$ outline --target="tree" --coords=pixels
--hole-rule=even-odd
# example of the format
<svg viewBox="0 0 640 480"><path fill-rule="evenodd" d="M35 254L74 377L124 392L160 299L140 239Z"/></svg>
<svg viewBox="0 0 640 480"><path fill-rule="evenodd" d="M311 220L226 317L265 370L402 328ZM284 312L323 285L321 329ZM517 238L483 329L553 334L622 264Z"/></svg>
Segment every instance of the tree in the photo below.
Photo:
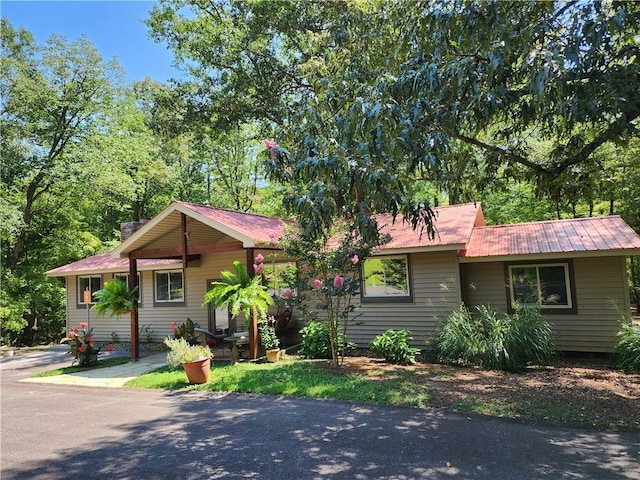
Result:
<svg viewBox="0 0 640 480"><path fill-rule="evenodd" d="M0 84L3 100L1 121L3 130L2 157L5 161L3 180L12 190L24 193L21 205L21 226L13 243L7 263L9 269L15 269L24 257L24 250L28 235L33 234L34 217L45 213L37 202L55 188L59 180L70 175L77 175L81 159L74 155L74 147L95 128L98 111L111 102L112 88L108 71L94 47L84 37L68 45L61 36L52 36L44 49L33 46L31 35L23 30L16 32L4 18L2 24L2 80Z"/></svg>
<svg viewBox="0 0 640 480"><path fill-rule="evenodd" d="M58 339L63 334L64 314L64 289L58 280L45 278L44 271L85 256L101 252L104 247L100 238L91 233L81 214L83 202L92 191L85 177L86 172L103 173L105 169L97 168L87 151L89 139L105 128L106 111L112 106L120 71L116 64L104 64L95 48L84 38L68 44L63 37L53 35L45 46L36 45L30 33L22 29L16 30L3 18L1 24L2 45L0 60L0 92L2 97L0 155L2 162L0 196L3 207L0 248L3 268L1 275L3 293L0 297L0 314L5 341L31 343Z"/></svg>
<svg viewBox="0 0 640 480"><path fill-rule="evenodd" d="M297 260L299 264L296 301L304 312L308 312L311 305L321 312L322 320L327 326L333 366L337 367L348 352L348 328L357 308L352 299L360 293L360 264L371 254L371 246L348 229L346 234L336 226L335 234L329 242L321 237L311 240L306 236L293 232L282 240L286 254ZM309 316L315 318L315 312Z"/></svg>
<svg viewBox="0 0 640 480"><path fill-rule="evenodd" d="M206 171L207 204L223 207L245 212L253 210L258 190L258 183L260 178L258 155L259 147L256 130L247 124L229 132L214 133L208 127L200 136L201 140L198 145L200 156L204 158Z"/></svg>
<svg viewBox="0 0 640 480"><path fill-rule="evenodd" d="M420 153L412 158L415 165L431 160L422 154L426 151L438 155L451 138L478 147L489 162L510 167L523 167L530 178L553 189L555 181L564 175L564 181L576 179L579 189L586 185L585 178L593 169L593 154L601 145L637 136L637 119L640 114L640 99L637 34L640 6L631 2L535 2L524 4L509 2L468 2L425 5L412 2L402 3L395 21L406 26L397 53L406 57L398 77L382 85L386 100L397 106L386 121L409 126L402 136L409 152ZM548 150L538 152L531 141L548 140ZM375 122L385 119L377 114Z"/></svg>
<svg viewBox="0 0 640 480"><path fill-rule="evenodd" d="M636 136L639 99L636 32L640 8L631 2L532 2L525 5L511 2L362 2L354 3L314 2L311 7L299 2L209 2L187 2L194 10L184 15L179 9L185 2L164 1L148 22L158 39L167 39L178 56L194 68L192 111L209 115L223 126L240 119L255 118L272 122L278 143L285 146L267 165L268 178L289 184L288 207L317 235L345 211L365 234L375 234L375 225L366 220L376 209L404 214L414 225L423 224L433 234L429 204L410 197L407 186L417 178L443 181L452 201L465 197L468 186L452 183L464 144L481 153L482 162L461 162L490 179L500 169L507 178L535 181L538 194L554 199L559 214L566 209L577 211L579 201L593 195L594 152L602 145ZM244 100L222 103L228 98Z"/></svg>

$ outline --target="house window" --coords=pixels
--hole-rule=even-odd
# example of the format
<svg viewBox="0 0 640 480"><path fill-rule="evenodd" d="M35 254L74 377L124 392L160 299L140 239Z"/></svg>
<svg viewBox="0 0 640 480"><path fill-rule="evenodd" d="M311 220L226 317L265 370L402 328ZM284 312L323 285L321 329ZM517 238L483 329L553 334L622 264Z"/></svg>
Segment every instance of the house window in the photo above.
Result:
<svg viewBox="0 0 640 480"><path fill-rule="evenodd" d="M155 272L154 276L155 282L155 304L159 305L168 304L184 304L184 278L182 269L173 271Z"/></svg>
<svg viewBox="0 0 640 480"><path fill-rule="evenodd" d="M575 312L575 301L573 289L572 270L570 261L559 263L535 264L518 264L508 265L508 285L510 305L516 302L527 304L537 304L543 311Z"/></svg>
<svg viewBox="0 0 640 480"><path fill-rule="evenodd" d="M131 287L129 281L129 274L115 274L113 277L114 280L119 280L125 283L125 284L130 291ZM138 307L142 307L142 287L140 274L137 275L138 295Z"/></svg>
<svg viewBox="0 0 640 480"><path fill-rule="evenodd" d="M363 265L362 280L362 301L412 301L410 282L409 261L407 255L397 255L395 256L387 256L373 257L366 260Z"/></svg>
<svg viewBox="0 0 640 480"><path fill-rule="evenodd" d="M98 290L102 289L102 277L99 275L94 275L90 276L82 276L78 277L78 293L77 302L80 306L85 304L84 299L85 291L89 291L91 300L90 304L96 303L93 296Z"/></svg>

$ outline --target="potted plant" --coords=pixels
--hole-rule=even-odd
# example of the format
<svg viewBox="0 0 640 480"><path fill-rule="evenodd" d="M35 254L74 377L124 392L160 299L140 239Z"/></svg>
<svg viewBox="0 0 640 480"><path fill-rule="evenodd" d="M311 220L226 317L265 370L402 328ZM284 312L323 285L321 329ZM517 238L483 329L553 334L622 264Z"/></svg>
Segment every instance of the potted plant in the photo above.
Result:
<svg viewBox="0 0 640 480"><path fill-rule="evenodd" d="M262 285L261 273L263 266L263 255L256 255L254 269L257 275L252 278L243 264L236 260L233 264L234 272L226 271L221 272L221 280L212 282L212 287L205 295L203 306L208 303L214 308L228 307L234 317L240 312L244 313L246 325L249 331L251 358L257 358L258 348L258 320L265 317L269 306L274 302L269 294L266 286Z"/></svg>
<svg viewBox="0 0 640 480"><path fill-rule="evenodd" d="M209 382L211 359L213 355L209 347L204 345L191 345L183 338L172 339L168 338L163 341L170 349L167 355L167 362L171 369L175 369L183 367L190 384L200 384Z"/></svg>
<svg viewBox="0 0 640 480"><path fill-rule="evenodd" d="M138 286L131 290L129 290L125 282L119 279L115 279L105 282L104 288L94 293L97 301L91 308L97 312L97 316L101 316L108 313L111 316L117 316L129 313L136 307L136 293Z"/></svg>
<svg viewBox="0 0 640 480"><path fill-rule="evenodd" d="M275 329L276 321L273 316L269 316L260 323L260 342L265 350L268 361L273 363L278 361L279 355L279 349L280 341L277 336Z"/></svg>

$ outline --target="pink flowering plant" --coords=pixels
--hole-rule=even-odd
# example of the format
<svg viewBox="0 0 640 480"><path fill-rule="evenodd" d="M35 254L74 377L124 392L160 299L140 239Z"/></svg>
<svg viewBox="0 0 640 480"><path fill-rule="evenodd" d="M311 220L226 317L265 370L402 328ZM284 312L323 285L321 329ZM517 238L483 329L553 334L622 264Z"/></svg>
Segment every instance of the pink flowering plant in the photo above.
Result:
<svg viewBox="0 0 640 480"><path fill-rule="evenodd" d="M92 337L93 329L88 327L87 322L81 322L78 327L73 327L63 342L68 344L69 348L68 353L75 358L73 363L77 362L80 367L89 367L97 364L97 358L100 352L101 346L97 345Z"/></svg>
<svg viewBox="0 0 640 480"><path fill-rule="evenodd" d="M333 237L329 242L321 239L307 240L291 235L283 241L286 253L299 260L298 271L298 299L301 309L305 310L305 305L313 305L327 323L330 337L332 362L337 366L347 353L349 346L347 331L349 325L356 317L357 304L352 300L360 293L360 278L361 264L371 253L371 247L352 233L341 238ZM317 313L306 307L306 316L313 318ZM315 299L315 306L312 302L304 302L304 298Z"/></svg>

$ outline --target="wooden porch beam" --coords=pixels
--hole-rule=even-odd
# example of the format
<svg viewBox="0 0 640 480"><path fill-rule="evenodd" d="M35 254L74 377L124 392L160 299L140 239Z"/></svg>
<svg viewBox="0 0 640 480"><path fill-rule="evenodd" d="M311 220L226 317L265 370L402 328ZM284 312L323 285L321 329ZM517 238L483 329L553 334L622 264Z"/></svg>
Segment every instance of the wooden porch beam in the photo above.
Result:
<svg viewBox="0 0 640 480"><path fill-rule="evenodd" d="M159 259L184 258L182 247L160 247L162 248L136 250L129 253L129 258L140 259ZM243 249L242 242L223 242L214 244L195 245L187 246L186 252L187 256L204 254L209 253L220 253Z"/></svg>
<svg viewBox="0 0 640 480"><path fill-rule="evenodd" d="M134 307L131 311L130 316L130 349L131 360L135 361L139 361L139 338L138 334L139 324L138 311L139 293L139 289L137 289L134 294ZM129 289L135 289L138 285L137 260L130 256L129 261Z"/></svg>
<svg viewBox="0 0 640 480"><path fill-rule="evenodd" d="M182 234L181 237L182 259L182 265L185 270L188 266L188 262L187 255L188 257L187 249L188 245L187 244L188 239L187 236L187 217L185 213L181 213L181 230Z"/></svg>
<svg viewBox="0 0 640 480"><path fill-rule="evenodd" d="M249 323L249 345L250 355L252 359L256 359L258 356L258 338L259 332L257 322L257 320L254 315L254 313L252 310L251 315ZM254 248L250 248L246 250L246 256L247 270L250 276L253 277L255 276L254 261Z"/></svg>

